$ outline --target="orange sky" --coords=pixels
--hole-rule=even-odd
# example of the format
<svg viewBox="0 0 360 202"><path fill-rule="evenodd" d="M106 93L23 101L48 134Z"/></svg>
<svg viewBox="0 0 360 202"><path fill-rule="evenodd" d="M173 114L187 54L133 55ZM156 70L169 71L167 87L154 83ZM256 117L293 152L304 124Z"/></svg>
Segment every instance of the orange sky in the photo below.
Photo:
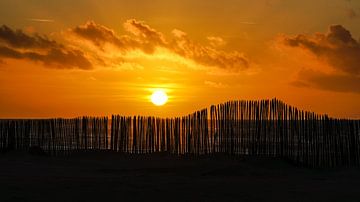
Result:
<svg viewBox="0 0 360 202"><path fill-rule="evenodd" d="M85 115L105 115L116 114L131 115L180 116L211 105L235 99L270 99L276 97L299 108L338 117L360 118L360 5L359 1L337 0L302 1L288 0L264 0L254 1L246 0L204 1L167 1L163 0L111 1L39 1L3 0L0 5L0 118L10 118L71 117ZM168 104L159 107L150 103L150 94L157 89L163 89L169 96Z"/></svg>

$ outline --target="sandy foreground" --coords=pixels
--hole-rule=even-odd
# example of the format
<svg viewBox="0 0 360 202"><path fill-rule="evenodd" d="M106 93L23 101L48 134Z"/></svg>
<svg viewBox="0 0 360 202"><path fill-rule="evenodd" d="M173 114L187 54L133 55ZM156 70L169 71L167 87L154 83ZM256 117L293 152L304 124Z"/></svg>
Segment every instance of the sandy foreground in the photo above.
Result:
<svg viewBox="0 0 360 202"><path fill-rule="evenodd" d="M0 155L0 201L355 201L360 202L360 169L350 168L342 168L321 170L296 167L280 159L258 158L236 158L218 155L210 157L180 157L163 154L141 155L129 155L107 152L76 153L68 157L52 157L31 155L25 152L10 152Z"/></svg>

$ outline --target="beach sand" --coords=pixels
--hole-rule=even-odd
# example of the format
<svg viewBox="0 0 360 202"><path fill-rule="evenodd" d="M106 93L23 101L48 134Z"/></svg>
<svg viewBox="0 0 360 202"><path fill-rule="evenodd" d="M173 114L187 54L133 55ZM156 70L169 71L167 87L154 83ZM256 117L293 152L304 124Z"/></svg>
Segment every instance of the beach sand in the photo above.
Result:
<svg viewBox="0 0 360 202"><path fill-rule="evenodd" d="M222 155L197 157L181 156L174 156L162 153L158 154L134 155L106 152L90 152L76 153L70 156L61 156L53 157L32 155L26 152L13 151L0 155L0 201L139 201L355 201L360 202L360 169L352 168L320 169L311 169L298 167L280 159L266 158L249 158L231 157Z"/></svg>

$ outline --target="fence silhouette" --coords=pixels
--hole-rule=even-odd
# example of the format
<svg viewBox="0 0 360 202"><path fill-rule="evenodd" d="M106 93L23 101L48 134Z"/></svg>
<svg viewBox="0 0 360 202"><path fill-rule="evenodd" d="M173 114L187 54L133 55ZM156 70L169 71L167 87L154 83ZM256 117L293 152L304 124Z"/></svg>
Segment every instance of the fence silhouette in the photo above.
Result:
<svg viewBox="0 0 360 202"><path fill-rule="evenodd" d="M27 150L32 147L39 147L51 155L61 155L83 150L110 150L120 152L139 154L140 153L167 152L180 155L211 155L217 153L233 155L280 157L304 166L313 167L360 166L360 120L341 119L331 118L326 115L319 115L312 112L303 111L288 105L276 99L271 100L251 101L231 101L198 111L187 116L172 118L164 118L137 116L131 117L113 115L110 120L106 117L85 117L70 119L59 119L0 120L0 150Z"/></svg>
<svg viewBox="0 0 360 202"><path fill-rule="evenodd" d="M96 118L92 117L81 117L83 118L65 119L60 118L54 119L34 119L18 120L20 119L12 120L0 120L0 150L4 151L11 150L27 150L32 147L39 147L51 155L57 155L68 154L73 151L84 150L103 150L108 148L108 117L102 117Z"/></svg>

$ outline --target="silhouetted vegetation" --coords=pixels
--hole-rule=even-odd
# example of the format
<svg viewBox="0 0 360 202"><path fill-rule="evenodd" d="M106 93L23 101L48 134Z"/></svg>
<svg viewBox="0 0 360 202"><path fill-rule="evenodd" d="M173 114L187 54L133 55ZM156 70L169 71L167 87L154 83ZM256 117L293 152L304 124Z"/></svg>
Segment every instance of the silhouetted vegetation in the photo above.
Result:
<svg viewBox="0 0 360 202"><path fill-rule="evenodd" d="M109 150L136 154L141 153L166 152L181 155L211 155L217 153L222 153L230 155L281 157L303 166L312 167L360 166L360 120L355 120L331 118L326 115L320 115L310 112L300 110L275 99L271 100L251 101L232 101L201 110L187 116L172 118L164 118L137 116L131 117L113 115L110 121L107 117L86 117L70 119L12 120L0 120L0 151L17 150L41 150L51 155L62 155L81 150Z"/></svg>

